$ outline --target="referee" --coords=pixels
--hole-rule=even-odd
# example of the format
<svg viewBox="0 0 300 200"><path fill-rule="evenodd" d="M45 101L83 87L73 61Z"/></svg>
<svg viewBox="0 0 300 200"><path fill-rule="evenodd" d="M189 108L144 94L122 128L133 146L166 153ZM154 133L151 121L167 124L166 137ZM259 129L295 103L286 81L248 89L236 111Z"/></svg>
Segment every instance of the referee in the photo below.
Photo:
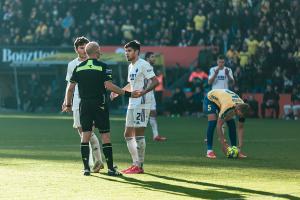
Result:
<svg viewBox="0 0 300 200"><path fill-rule="evenodd" d="M114 169L113 164L113 160L112 145L110 139L110 127L108 107L106 101L106 89L107 89L121 95L124 95L128 97L138 97L141 95L139 91L129 92L125 91L112 83L112 72L105 63L98 61L100 57L100 46L95 42L89 42L85 48L88 58L87 60L79 64L74 70L67 91L65 99L66 99L66 104L62 106L64 112L71 112L71 104L74 91L76 85L78 83L79 95L81 99L80 108L80 122L82 126L83 134L81 140L81 153L84 166L84 176L90 176L89 159L89 142L91 135L93 125L99 129L103 145L103 152L107 161L108 175L113 176L120 176L122 174Z"/></svg>

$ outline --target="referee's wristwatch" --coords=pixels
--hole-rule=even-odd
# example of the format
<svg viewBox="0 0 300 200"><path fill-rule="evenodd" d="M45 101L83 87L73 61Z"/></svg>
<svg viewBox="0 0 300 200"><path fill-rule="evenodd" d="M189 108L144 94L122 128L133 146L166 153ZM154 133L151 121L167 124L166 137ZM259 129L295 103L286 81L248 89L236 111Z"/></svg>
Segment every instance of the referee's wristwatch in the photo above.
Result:
<svg viewBox="0 0 300 200"><path fill-rule="evenodd" d="M124 96L129 97L131 97L131 92L125 91L125 92Z"/></svg>
<svg viewBox="0 0 300 200"><path fill-rule="evenodd" d="M71 107L73 105L68 104L70 105L65 105L65 107Z"/></svg>

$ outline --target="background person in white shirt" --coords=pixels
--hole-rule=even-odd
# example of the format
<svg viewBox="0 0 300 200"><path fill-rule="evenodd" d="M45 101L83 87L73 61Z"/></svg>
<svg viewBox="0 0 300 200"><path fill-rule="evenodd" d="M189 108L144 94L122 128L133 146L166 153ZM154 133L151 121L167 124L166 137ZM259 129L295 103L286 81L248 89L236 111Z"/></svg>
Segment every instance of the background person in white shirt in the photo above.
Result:
<svg viewBox="0 0 300 200"><path fill-rule="evenodd" d="M154 92L154 90L149 92L152 96L153 101L152 102L150 114L150 118L149 121L152 129L153 139L155 141L165 141L167 138L163 136L159 135L158 130L157 120L156 103ZM145 60L150 63L151 66L153 67L156 61L155 56L153 52L146 52L145 55Z"/></svg>
<svg viewBox="0 0 300 200"><path fill-rule="evenodd" d="M224 66L225 62L225 58L223 55L219 55L221 56L218 56L217 64L219 64L216 66L211 68L209 74L208 80L208 84L212 85L212 89L229 89L229 85L230 81L234 84L234 79L232 71L230 68Z"/></svg>
<svg viewBox="0 0 300 200"><path fill-rule="evenodd" d="M89 42L88 38L83 37L79 37L75 39L74 45L74 49L78 56L78 57L68 63L68 67L66 76L66 80L68 83L67 87L70 83L70 80L73 72L76 66L87 59L87 56L85 51L85 47ZM89 164L92 169L92 172L99 172L99 170L104 168L104 164L103 164L99 141L96 135L95 135L93 131L90 140L90 153ZM79 134L80 138L82 137L82 127L81 129L79 110L80 99L78 90L78 86L76 85L74 93L72 105L73 117L73 127L77 129ZM64 99L64 103L65 105L65 101Z"/></svg>
<svg viewBox="0 0 300 200"><path fill-rule="evenodd" d="M140 48L140 44L137 40L133 40L124 46L126 59L131 62L128 68L128 84L123 88L127 91L140 91L141 97L137 98L129 98L129 102L126 117L126 122L124 136L126 140L128 149L131 155L133 163L130 167L120 172L127 174L138 174L144 172L143 167L144 160L145 156L145 151L146 145L144 133L148 123L150 111L153 100L153 96L149 92L153 90L158 84L158 81L153 70L153 67L146 61L140 58L139 59ZM119 96L112 92L111 99ZM149 80L152 83L148 84Z"/></svg>

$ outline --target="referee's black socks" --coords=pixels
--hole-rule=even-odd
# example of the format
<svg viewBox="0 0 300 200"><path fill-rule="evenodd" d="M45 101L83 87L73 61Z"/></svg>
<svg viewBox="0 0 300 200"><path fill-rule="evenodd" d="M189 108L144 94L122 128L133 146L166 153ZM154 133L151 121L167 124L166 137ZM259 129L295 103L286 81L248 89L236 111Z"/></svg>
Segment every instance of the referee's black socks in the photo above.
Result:
<svg viewBox="0 0 300 200"><path fill-rule="evenodd" d="M111 143L107 143L102 145L103 147L103 152L105 156L107 164L108 169L113 170L114 170L113 165L113 158L112 149L112 145Z"/></svg>
<svg viewBox="0 0 300 200"><path fill-rule="evenodd" d="M89 147L89 143L81 143L81 153L84 166L85 171L86 170L90 170L89 163L89 154L90 152Z"/></svg>

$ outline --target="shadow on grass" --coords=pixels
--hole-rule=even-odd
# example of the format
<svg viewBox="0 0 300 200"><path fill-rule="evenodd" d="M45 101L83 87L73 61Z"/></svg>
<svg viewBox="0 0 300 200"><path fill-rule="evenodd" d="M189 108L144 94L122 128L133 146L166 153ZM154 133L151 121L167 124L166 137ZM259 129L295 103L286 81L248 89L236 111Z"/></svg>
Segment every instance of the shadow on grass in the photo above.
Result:
<svg viewBox="0 0 300 200"><path fill-rule="evenodd" d="M213 190L204 190L193 188L183 186L164 183L156 181L146 181L130 177L124 176L113 179L109 178L96 176L91 176L93 177L100 178L108 181L126 184L130 184L136 186L138 186L144 189L151 191L162 192L173 195L190 197L208 199L244 199L245 197L239 194L230 193L221 191Z"/></svg>
<svg viewBox="0 0 300 200"><path fill-rule="evenodd" d="M295 170L299 170L300 168L298 163L288 163L288 165L282 161L277 161L267 162L262 159L257 159L251 158L244 160L232 160L224 159L212 160L208 160L205 158L201 158L187 157L179 162L174 159L172 155L169 155L167 159L162 160L156 158L152 159L150 155L147 160L149 164L150 163L154 165L163 165L161 164L170 165L177 165L195 167L199 166L203 167L207 167L222 168L222 169L229 168L239 168L244 169L245 167L249 168L266 169L274 169ZM0 158L29 159L39 160L62 161L76 161L80 160L80 152L70 148L63 149L56 149L54 150L50 148L44 149L21 149L17 148L12 151L15 151L10 153L11 149L0 148ZM116 156L118 162L128 162L129 158L128 154L120 154Z"/></svg>
<svg viewBox="0 0 300 200"><path fill-rule="evenodd" d="M300 198L292 195L286 194L279 194L263 191L249 189L231 186L228 186L210 183L204 182L192 181L181 179L165 176L153 174L151 173L145 173L145 174L158 178L166 180L174 181L184 183L199 185L203 186L214 187L220 189L224 189L230 191L236 191L246 193L254 194L272 197L283 198L291 200L300 200ZM224 198L226 197L221 197Z"/></svg>

